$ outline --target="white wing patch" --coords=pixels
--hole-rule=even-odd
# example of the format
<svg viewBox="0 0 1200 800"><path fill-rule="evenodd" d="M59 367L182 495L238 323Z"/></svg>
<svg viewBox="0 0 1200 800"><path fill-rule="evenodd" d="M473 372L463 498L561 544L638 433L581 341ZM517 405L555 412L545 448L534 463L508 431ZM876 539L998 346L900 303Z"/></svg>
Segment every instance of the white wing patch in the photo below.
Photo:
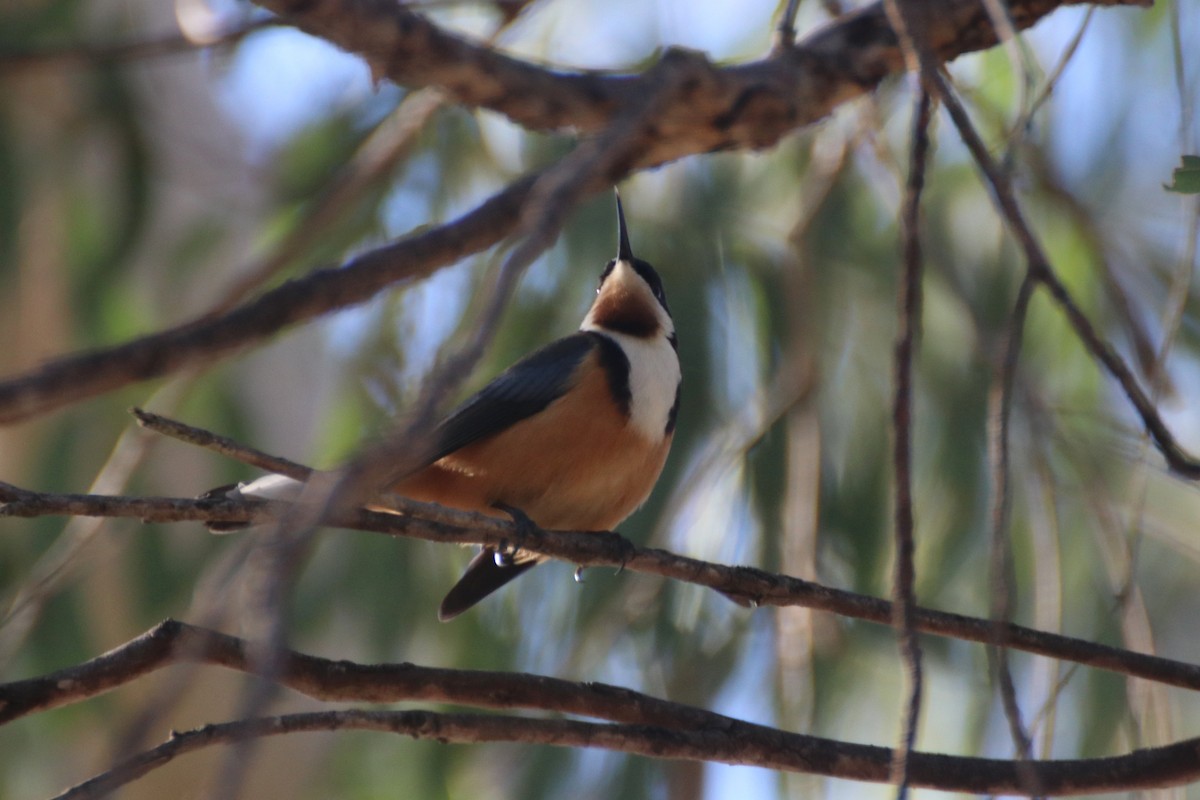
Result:
<svg viewBox="0 0 1200 800"><path fill-rule="evenodd" d="M266 500L288 501L293 502L298 501L305 486L303 482L277 474L269 474L248 483L239 484L237 488L228 493L232 500L240 497L253 497Z"/></svg>

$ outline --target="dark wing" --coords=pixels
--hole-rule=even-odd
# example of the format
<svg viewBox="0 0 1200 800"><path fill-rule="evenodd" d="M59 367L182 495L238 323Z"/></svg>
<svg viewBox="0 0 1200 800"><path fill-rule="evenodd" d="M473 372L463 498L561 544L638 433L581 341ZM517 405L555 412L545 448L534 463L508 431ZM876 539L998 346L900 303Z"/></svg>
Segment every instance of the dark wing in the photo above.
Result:
<svg viewBox="0 0 1200 800"><path fill-rule="evenodd" d="M435 461L469 444L504 430L518 422L541 411L567 391L573 373L596 345L591 334L580 332L556 341L535 351L502 373L481 390L466 401L439 425L434 454L430 460Z"/></svg>

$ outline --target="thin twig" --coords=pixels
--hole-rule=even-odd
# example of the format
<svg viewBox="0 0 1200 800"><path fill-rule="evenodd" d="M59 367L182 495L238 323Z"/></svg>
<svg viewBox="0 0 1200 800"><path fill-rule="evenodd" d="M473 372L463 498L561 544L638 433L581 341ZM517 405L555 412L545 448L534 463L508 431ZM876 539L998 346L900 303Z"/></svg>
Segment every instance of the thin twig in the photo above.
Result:
<svg viewBox="0 0 1200 800"><path fill-rule="evenodd" d="M1013 390L1027 315L1036 284L1031 269L1022 280L1010 320L1002 358L989 395L988 422L988 457L991 492L991 522L989 567L991 604L990 615L993 621L994 638L989 650L989 656L1010 733L1020 763L1025 764L1032 759L1032 743L1023 723L1010 666L1005 635L1012 616L1015 577L1012 573L1011 548L1008 535L1010 504L1010 428ZM1024 785L1030 795L1040 795L1043 791L1032 772L1023 769L1020 773L1028 779Z"/></svg>
<svg viewBox="0 0 1200 800"><path fill-rule="evenodd" d="M891 772L897 800L906 800L911 781L911 758L918 730L923 682L920 645L916 633L915 608L915 540L912 488L912 362L920 325L922 263L919 226L921 200L929 142L928 135L932 105L920 66L928 58L927 19L905 0L887 0L886 9L910 70L914 72L917 86L910 132L910 159L900 219L903 257L903 271L898 294L898 326L893 360L894 382L893 419L895 488L894 531L896 564L893 585L893 627L898 630L899 645L907 673L908 701L901 715L900 746L895 752Z"/></svg>
<svg viewBox="0 0 1200 800"><path fill-rule="evenodd" d="M1059 80L1076 54L1097 8L1093 6L1087 9L1083 20L1054 67L1045 79L1043 87L1014 124L1007 139L1010 143L1019 143L1034 116L1051 96Z"/></svg>
<svg viewBox="0 0 1200 800"><path fill-rule="evenodd" d="M777 53L794 46L796 40L797 32L795 25L795 20L799 7L800 0L787 0L787 3L776 28L772 50Z"/></svg>
<svg viewBox="0 0 1200 800"><path fill-rule="evenodd" d="M293 478L300 481L307 481L312 473L312 469L299 463L246 446L226 437L169 418L134 406L130 411L140 426L172 438L210 450L237 461L251 465L263 470Z"/></svg>
<svg viewBox="0 0 1200 800"><path fill-rule="evenodd" d="M909 170L901 219L903 269L898 292L898 325L893 363L895 385L893 407L895 493L894 510L895 572L893 586L893 627L898 631L899 645L907 672L908 702L902 716L900 739L892 772L892 781L897 787L897 800L906 798L910 781L909 757L915 748L923 689L921 654L915 623L915 532L912 479L913 361L920 328L922 261L919 225L921 200L929 145L930 97L918 75L910 130L911 144Z"/></svg>
<svg viewBox="0 0 1200 800"><path fill-rule="evenodd" d="M981 0L993 26L997 30L1001 44L1009 61L1010 68L1018 85L1017 107L1023 109L1029 105L1028 96L1031 88L1032 78L1027 59L1021 45L1020 34L1009 12L1007 0Z"/></svg>

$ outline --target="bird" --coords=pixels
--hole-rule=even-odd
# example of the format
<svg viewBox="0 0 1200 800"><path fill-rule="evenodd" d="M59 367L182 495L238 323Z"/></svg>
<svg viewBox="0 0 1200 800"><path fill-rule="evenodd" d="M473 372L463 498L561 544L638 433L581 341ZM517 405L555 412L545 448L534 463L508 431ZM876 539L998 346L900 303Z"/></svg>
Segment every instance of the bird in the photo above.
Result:
<svg viewBox="0 0 1200 800"><path fill-rule="evenodd" d="M432 436L433 445L423 466L387 488L390 492L414 500L497 516L505 516L549 530L610 531L646 502L663 469L674 436L682 386L677 335L660 276L649 263L633 255L620 194L616 193L618 252L603 268L594 300L577 331L541 347L503 371L439 422ZM508 553L484 546L443 599L437 614L441 622L451 620L545 559L524 551ZM300 483L278 476L268 476L235 489L242 496L277 498L294 492Z"/></svg>

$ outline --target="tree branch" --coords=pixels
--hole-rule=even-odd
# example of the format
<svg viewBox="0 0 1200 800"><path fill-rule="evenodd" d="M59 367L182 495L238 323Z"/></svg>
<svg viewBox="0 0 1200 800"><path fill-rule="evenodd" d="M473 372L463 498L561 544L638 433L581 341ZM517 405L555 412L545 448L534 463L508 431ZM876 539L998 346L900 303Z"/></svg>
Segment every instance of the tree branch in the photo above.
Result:
<svg viewBox="0 0 1200 800"><path fill-rule="evenodd" d="M58 796L57 800L80 800L101 797L181 755L214 745L232 743L265 736L314 731L371 730L448 743L514 742L610 750L649 757L726 763L876 782L886 781L891 752L886 748L841 742L749 726L738 725L736 730L703 728L691 729L463 713L452 714L423 711L372 711L352 709L341 711L310 712L208 725L185 733L173 733L169 740ZM1190 740L1111 758L1032 762L1031 766L1056 796L1182 785L1200 776L1200 740ZM918 753L912 755L915 786L980 794L1019 794L1022 790L1011 761Z"/></svg>
<svg viewBox="0 0 1200 800"><path fill-rule="evenodd" d="M910 781L909 758L916 744L923 688L922 655L916 630L915 555L915 531L912 476L913 363L920 328L922 263L920 232L920 205L929 146L929 127L932 111L930 96L918 76L911 126L909 170L903 202L901 240L904 263L897 294L898 321L893 360L894 387L893 406L894 523L895 559L893 587L893 627L897 629L900 649L906 670L909 697L902 716L900 743L893 766L892 782L898 786L897 800L905 800Z"/></svg>
<svg viewBox="0 0 1200 800"><path fill-rule="evenodd" d="M502 709L527 709L591 716L617 724L502 716L409 712L332 711L226 723L171 736L169 740L60 795L65 798L98 797L184 754L211 745L267 735L314 730L364 729L386 731L447 742L512 741L617 750L652 757L718 761L878 782L887 780L892 753L889 749L785 732L605 684L571 682L544 676L430 668L409 664L362 665L288 652L276 677L279 682L310 697L329 702L392 702L417 700ZM254 674L250 644L241 639L168 619L138 638L88 662L38 678L0 686L0 722L95 695L177 662L204 662ZM1200 741L1195 740L1105 759L1033 762L1029 765L1055 796L1183 783L1200 775ZM913 784L952 791L1008 793L1020 791L1020 780L1011 761L913 753L910 766Z"/></svg>
<svg viewBox="0 0 1200 800"><path fill-rule="evenodd" d="M0 424L10 423L135 382L168 374L187 366L205 363L244 345L258 342L288 326L365 301L391 285L420 278L499 242L516 224L526 196L538 176L532 173L509 186L457 220L410 236L358 256L343 267L321 269L272 289L222 315L206 316L117 346L71 355L0 383Z"/></svg>
<svg viewBox="0 0 1200 800"><path fill-rule="evenodd" d="M890 602L751 567L723 565L680 556L664 550L637 546L613 532L549 532L519 527L507 520L389 497L399 514L357 510L330 520L328 524L363 531L443 543L484 545L498 548L515 547L585 567L608 566L704 586L725 594L747 598L757 605L800 606L891 626L894 613ZM290 504L250 500L131 497L36 493L0 482L0 517L59 515L126 517L151 522L194 520L263 523L278 520ZM1003 628L1007 644L1015 649L1180 687L1200 690L1200 666L1006 623ZM916 608L916 626L921 632L987 644L995 639L992 621L941 611Z"/></svg>
<svg viewBox="0 0 1200 800"><path fill-rule="evenodd" d="M715 727L748 724L721 715L602 683L577 683L550 677L526 674L424 667L408 663L369 665L330 660L286 650L275 679L282 685L319 701L388 703L415 700L503 709L535 709L592 717L617 722L636 722L671 727ZM250 642L169 618L136 638L92 660L37 678L0 684L0 725L28 715L98 696L172 664L206 663L260 676L261 670Z"/></svg>
<svg viewBox="0 0 1200 800"><path fill-rule="evenodd" d="M136 382L213 360L300 322L362 302L395 283L428 276L440 268L496 244L516 226L537 176L531 174L514 183L459 219L355 257L344 268L327 268L288 282L224 314L196 319L116 346L71 355L0 383L0 424L12 423ZM759 149L776 144L785 134L823 118L838 105L871 90L883 77L903 70L903 59L879 3L829 24L797 46L766 60L718 69L699 56L687 57L681 90L632 133L623 158L581 191L595 192L634 172L692 154L736 148ZM661 77L654 69L641 77L557 72L503 55L444 32L425 19L388 0L328 0L310 3L263 0L262 4L307 31L363 56L377 71L406 86L439 86L464 103L492 108L531 128L596 131L654 89ZM939 0L928 37L941 60L992 45L995 36L984 7L973 0ZM1015 27L1026 28L1061 4L1052 0L1014 0L1010 10ZM1103 0L1102 4L1127 4L1122 0Z"/></svg>
<svg viewBox="0 0 1200 800"><path fill-rule="evenodd" d="M143 409L134 407L129 410L136 419L139 426L187 443L201 447L257 468L303 481L308 480L314 470L306 466L241 444L233 440Z"/></svg>
<svg viewBox="0 0 1200 800"><path fill-rule="evenodd" d="M644 78L588 71L560 71L508 56L443 30L428 19L387 0L258 0L258 4L275 12L299 28L365 58L376 74L408 87L437 86L465 105L493 109L529 129L591 132L603 128L638 92ZM656 163L720 149L756 149L772 145L795 128L819 120L840 103L869 91L883 78L904 69L904 58L881 1L876 2L826 25L795 46L758 61L722 68L707 64L697 74L694 90L659 109L657 130L649 133L642 150L648 162ZM994 45L998 40L985 4L975 0L927 0L929 26L924 36L941 62ZM1009 0L1008 8L1014 28L1026 29L1060 6L1074 4L1078 0ZM1150 5L1146 0L1102 0L1096 5Z"/></svg>
<svg viewBox="0 0 1200 800"><path fill-rule="evenodd" d="M1182 448L1160 415L1154 403L1139 384L1132 370L1097 330L1078 305L1058 276L1023 214L1009 181L1004 177L953 91L932 65L925 65L926 78L946 109L978 166L996 207L1024 254L1031 279L1046 288L1085 347L1116 381L1142 421L1144 427L1172 470L1189 479L1200 479L1200 462Z"/></svg>

